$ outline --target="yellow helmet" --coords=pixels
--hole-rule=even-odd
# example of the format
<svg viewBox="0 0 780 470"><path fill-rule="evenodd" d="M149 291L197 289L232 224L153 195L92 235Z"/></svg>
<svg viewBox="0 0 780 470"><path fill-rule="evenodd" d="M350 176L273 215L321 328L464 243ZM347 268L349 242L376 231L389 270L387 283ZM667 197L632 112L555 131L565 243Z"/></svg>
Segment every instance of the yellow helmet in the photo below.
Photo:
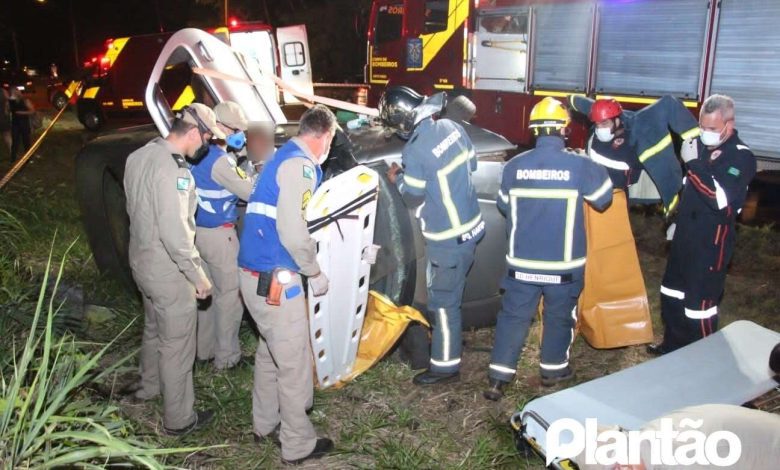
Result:
<svg viewBox="0 0 780 470"><path fill-rule="evenodd" d="M570 117L568 112L562 103L558 100L551 97L546 97L534 106L530 113L529 128L534 129L534 135L539 135L542 133L549 135L554 130L558 130L567 127L570 122Z"/></svg>

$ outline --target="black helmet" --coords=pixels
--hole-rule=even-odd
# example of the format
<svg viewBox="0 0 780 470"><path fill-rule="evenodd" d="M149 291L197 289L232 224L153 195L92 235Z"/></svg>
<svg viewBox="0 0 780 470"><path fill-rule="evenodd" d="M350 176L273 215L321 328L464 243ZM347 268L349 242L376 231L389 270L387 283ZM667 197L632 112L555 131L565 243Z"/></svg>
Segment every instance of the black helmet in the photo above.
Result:
<svg viewBox="0 0 780 470"><path fill-rule="evenodd" d="M378 106L379 110L379 116L384 125L396 129L400 136L409 136L414 128L414 109L423 102L424 97L410 88L405 86L393 86L387 88L380 99Z"/></svg>

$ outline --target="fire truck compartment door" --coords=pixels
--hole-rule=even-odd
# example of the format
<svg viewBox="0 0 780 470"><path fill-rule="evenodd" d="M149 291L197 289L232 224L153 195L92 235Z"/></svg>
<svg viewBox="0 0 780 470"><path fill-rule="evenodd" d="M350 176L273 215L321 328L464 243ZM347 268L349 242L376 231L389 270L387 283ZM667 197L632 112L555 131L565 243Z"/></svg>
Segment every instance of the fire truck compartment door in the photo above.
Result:
<svg viewBox="0 0 780 470"><path fill-rule="evenodd" d="M780 44L780 28L776 27L780 19L780 3L763 0L721 0L717 38L715 46L711 93L726 94L735 100L737 107L737 125L741 137L755 153L780 160L780 138L774 118L780 105L780 58L776 47L767 47L771 44Z"/></svg>
<svg viewBox="0 0 780 470"><path fill-rule="evenodd" d="M472 51L475 70L475 89L521 92L525 91L526 81L528 42L528 9L492 9L479 12L476 27Z"/></svg>
<svg viewBox="0 0 780 470"><path fill-rule="evenodd" d="M260 71L253 67L247 67L246 62L229 46L211 34L195 28L186 28L175 33L170 37L160 53L150 75L145 94L145 103L156 126L164 137L168 134L171 124L171 108L174 104L167 101L161 91L161 79L166 71L186 65L192 73L188 89L192 92L192 100L213 106L220 102L233 101L240 104L249 121L262 121L285 125L286 119L274 96L269 96L263 91L266 87L254 85L264 80Z"/></svg>
<svg viewBox="0 0 780 470"><path fill-rule="evenodd" d="M313 94L312 73L306 28L304 24L278 28L276 33L280 60L281 79L294 88L305 94ZM284 92L284 99L285 103L296 103L300 101L290 93Z"/></svg>

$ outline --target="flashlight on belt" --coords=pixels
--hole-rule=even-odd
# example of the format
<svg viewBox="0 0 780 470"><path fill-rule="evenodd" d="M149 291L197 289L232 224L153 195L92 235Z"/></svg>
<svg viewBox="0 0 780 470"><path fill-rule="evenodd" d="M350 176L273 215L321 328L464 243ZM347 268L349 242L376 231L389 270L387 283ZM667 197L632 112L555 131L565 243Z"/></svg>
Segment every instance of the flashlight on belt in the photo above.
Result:
<svg viewBox="0 0 780 470"><path fill-rule="evenodd" d="M268 294L266 297L266 304L274 306L279 306L280 304L281 297L284 286L292 281L292 272L286 269L276 268L272 274Z"/></svg>

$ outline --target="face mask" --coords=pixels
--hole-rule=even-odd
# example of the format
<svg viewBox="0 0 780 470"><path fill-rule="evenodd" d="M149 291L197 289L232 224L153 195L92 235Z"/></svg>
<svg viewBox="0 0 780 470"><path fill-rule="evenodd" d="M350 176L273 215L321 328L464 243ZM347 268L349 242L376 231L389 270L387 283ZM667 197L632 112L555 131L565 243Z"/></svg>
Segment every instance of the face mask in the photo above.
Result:
<svg viewBox="0 0 780 470"><path fill-rule="evenodd" d="M246 136L244 131L239 131L226 137L226 142L227 146L234 152L241 150L246 144Z"/></svg>
<svg viewBox="0 0 780 470"><path fill-rule="evenodd" d="M609 142L613 140L614 134L611 129L607 127L605 128L597 127L595 130L595 134L598 140L602 142Z"/></svg>
<svg viewBox="0 0 780 470"><path fill-rule="evenodd" d="M702 129L700 138L702 142L705 146L711 147L718 146L721 142L721 132L710 131L706 131Z"/></svg>

